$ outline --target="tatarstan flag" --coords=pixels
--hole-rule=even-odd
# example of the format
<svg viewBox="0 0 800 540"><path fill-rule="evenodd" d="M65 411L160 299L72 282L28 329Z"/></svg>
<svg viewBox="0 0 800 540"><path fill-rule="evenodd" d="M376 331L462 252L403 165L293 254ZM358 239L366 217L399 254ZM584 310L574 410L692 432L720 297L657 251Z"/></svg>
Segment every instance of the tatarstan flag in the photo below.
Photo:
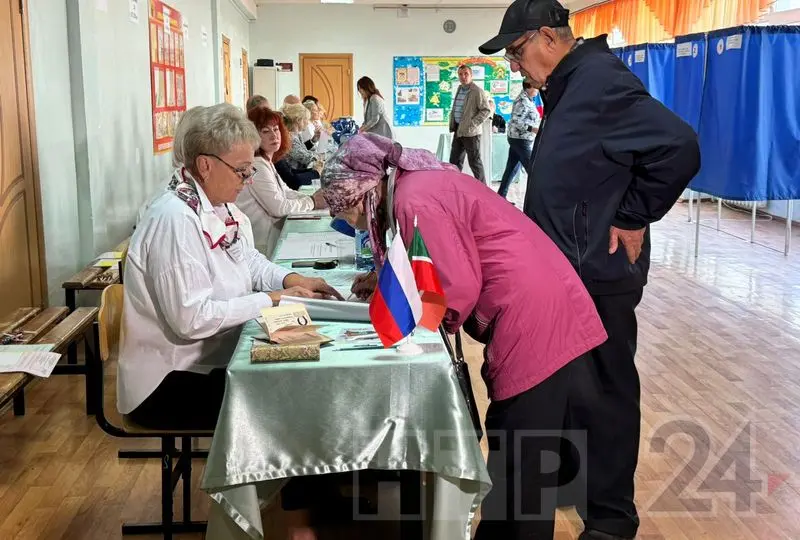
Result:
<svg viewBox="0 0 800 540"><path fill-rule="evenodd" d="M436 270L434 266L420 232L415 218L413 238L409 248L408 253L417 287L422 300L423 310L419 325L432 331L436 331L441 323L446 310L446 299Z"/></svg>

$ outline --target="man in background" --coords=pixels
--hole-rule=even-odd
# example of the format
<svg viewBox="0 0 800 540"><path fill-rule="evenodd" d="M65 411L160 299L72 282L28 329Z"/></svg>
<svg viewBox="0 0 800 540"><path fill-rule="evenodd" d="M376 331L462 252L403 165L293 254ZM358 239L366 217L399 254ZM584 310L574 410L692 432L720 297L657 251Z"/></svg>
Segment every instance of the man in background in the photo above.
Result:
<svg viewBox="0 0 800 540"><path fill-rule="evenodd" d="M481 135L483 124L492 114L487 94L472 81L473 76L471 68L465 64L458 67L459 87L453 100L453 105L450 113L449 128L453 136L449 162L462 171L465 153L474 177L485 184L486 180L481 155Z"/></svg>
<svg viewBox="0 0 800 540"><path fill-rule="evenodd" d="M506 198L510 184L518 173L521 167L525 167L526 171L530 160L534 140L541 121L539 113L533 100L538 91L531 82L524 80L523 88L515 100L512 109L512 113L507 132L509 147L509 152L505 169L498 192L500 196Z"/></svg>
<svg viewBox="0 0 800 540"><path fill-rule="evenodd" d="M697 137L691 128L648 93L638 78L609 50L606 34L590 39L575 39L568 25L569 12L555 0L515 0L506 12L497 36L478 48L483 54L493 54L504 48L512 70L522 72L541 92L545 110L533 150L524 210L564 252L586 285L609 336L605 343L591 352L591 361L582 365L579 395L569 396L570 408L567 429L581 430L587 434L587 449L579 470L587 475L585 501L576 501L586 527L580 539L635 538L639 522L634 500L634 475L637 464L640 432L640 382L634 359L637 341L636 307L641 300L650 264L649 225L663 218L701 166Z"/></svg>
<svg viewBox="0 0 800 540"><path fill-rule="evenodd" d="M246 113L256 108L260 107L264 107L270 109L271 106L267 98L261 95L252 95L248 100L246 104Z"/></svg>

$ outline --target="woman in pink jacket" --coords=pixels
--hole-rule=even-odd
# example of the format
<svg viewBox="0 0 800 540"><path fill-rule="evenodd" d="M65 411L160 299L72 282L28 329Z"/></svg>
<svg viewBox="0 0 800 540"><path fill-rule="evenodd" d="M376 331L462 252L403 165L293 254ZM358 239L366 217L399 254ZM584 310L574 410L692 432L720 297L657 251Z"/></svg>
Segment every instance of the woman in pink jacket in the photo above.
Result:
<svg viewBox="0 0 800 540"><path fill-rule="evenodd" d="M607 337L592 301L567 259L538 226L483 184L436 159L426 150L406 149L388 139L372 134L361 134L348 141L326 164L321 181L325 199L334 215L363 230L368 229L377 265L384 259L386 230L397 221L406 246L410 244L415 217L448 300L444 326L452 334L462 327L471 337L486 345L482 372L491 400L485 420L490 447L488 469L494 486L482 506L482 520L477 532L477 540L553 539L556 498L557 474L553 474L553 463L541 463L549 451L570 463L574 474L573 446L562 444L561 431L568 429L567 406L571 394L583 389L572 388L571 373L579 363L588 361L585 353L604 342ZM363 296L375 287L375 279L365 278L354 286ZM541 429L547 436L530 436Z"/></svg>

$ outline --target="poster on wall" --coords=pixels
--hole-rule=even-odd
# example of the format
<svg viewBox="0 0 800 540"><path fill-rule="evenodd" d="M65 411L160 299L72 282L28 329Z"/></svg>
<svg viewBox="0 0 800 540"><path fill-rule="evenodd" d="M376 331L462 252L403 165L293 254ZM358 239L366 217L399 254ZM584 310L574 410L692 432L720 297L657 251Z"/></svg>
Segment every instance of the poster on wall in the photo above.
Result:
<svg viewBox="0 0 800 540"><path fill-rule="evenodd" d="M511 73L509 63L501 57L429 57L407 56L394 58L394 126L439 126L448 125L454 96L459 84L457 70L459 65L465 64L471 67L473 74L473 82L486 91L495 103L495 112L506 119L510 119L513 101L522 89L521 76Z"/></svg>
<svg viewBox="0 0 800 540"><path fill-rule="evenodd" d="M172 150L175 127L181 115L186 109L184 38L184 27L181 13L170 6L158 0L150 0L149 15L150 68L154 153L159 154Z"/></svg>

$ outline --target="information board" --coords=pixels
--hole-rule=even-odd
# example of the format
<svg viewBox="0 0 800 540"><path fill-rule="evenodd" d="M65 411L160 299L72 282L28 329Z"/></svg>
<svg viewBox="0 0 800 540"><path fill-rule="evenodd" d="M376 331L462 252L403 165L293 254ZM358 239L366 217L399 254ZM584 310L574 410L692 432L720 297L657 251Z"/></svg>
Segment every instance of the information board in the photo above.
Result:
<svg viewBox="0 0 800 540"><path fill-rule="evenodd" d="M510 118L514 99L522 89L522 76L518 73L512 73L508 62L501 57L435 57L404 56L394 57L393 68L394 75L393 120L394 126L439 126L448 125L453 99L459 85L457 70L460 65L469 65L473 72L473 82L486 91L495 103L495 113L503 117L507 122Z"/></svg>

